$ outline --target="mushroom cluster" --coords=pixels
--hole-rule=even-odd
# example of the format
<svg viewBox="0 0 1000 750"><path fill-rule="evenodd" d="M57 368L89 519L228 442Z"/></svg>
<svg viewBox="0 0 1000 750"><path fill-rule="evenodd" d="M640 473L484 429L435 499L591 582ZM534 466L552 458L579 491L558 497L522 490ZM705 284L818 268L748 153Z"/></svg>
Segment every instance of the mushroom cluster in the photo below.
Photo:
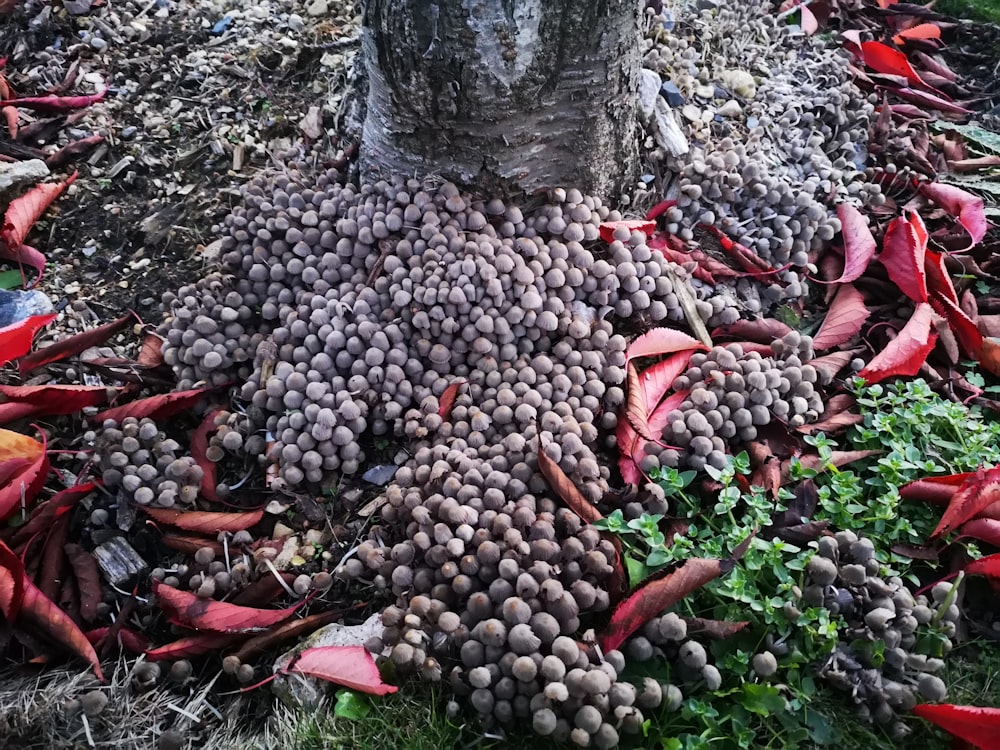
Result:
<svg viewBox="0 0 1000 750"><path fill-rule="evenodd" d="M872 541L847 530L832 536L820 537L818 552L807 564L807 585L803 588L801 600L805 606L823 606L846 621L840 644L819 671L820 676L835 688L850 693L858 705L859 715L887 728L895 739L902 739L910 730L897 714L907 712L920 701L943 702L947 697L945 683L935 674L944 668L944 662L938 657L951 649L960 612L953 600L952 583L942 582L934 585L929 598L923 594L914 597L899 577L884 578L879 576L880 568ZM929 643L940 650L936 656L928 651ZM921 638L933 631L935 638Z"/></svg>
<svg viewBox="0 0 1000 750"><path fill-rule="evenodd" d="M289 485L319 481L325 471L356 472L365 460L364 435L457 438L476 448L519 435L529 442L539 436L549 453L595 502L608 486L590 447L598 439L594 424L623 400L625 338L614 333L609 316L652 324L685 319L675 284L687 285L683 295L696 298L686 271L646 244L646 235L619 225L610 244L600 239L599 224L622 219L598 200L572 190L553 190L549 203L530 211L496 200L476 201L450 184L434 185L412 180L350 188L333 169L315 179L292 167L269 182L260 177L246 190L246 205L227 217L223 251L224 271L165 297L165 359L174 366L183 387L238 377L254 430L265 429L275 437L268 458L279 463L282 481ZM708 324L732 323L738 316L733 300L703 289L695 311ZM449 414L441 414L441 398L453 384L462 384Z"/></svg>
<svg viewBox="0 0 1000 750"><path fill-rule="evenodd" d="M794 268L807 266L811 253L840 231L839 220L830 212L835 203L880 201L880 187L865 180L865 144L875 105L851 82L848 54L837 44L817 39L793 38L795 30L778 21L766 2L686 6L682 11L684 24L676 23L667 14L648 11L644 66L644 108L650 116L650 157L664 181L664 196L678 201L666 214L668 231L690 240L699 223L717 227L776 267L793 266L782 273L784 285L773 284L764 289L765 303L804 295L804 280ZM677 149L664 148L661 133L665 117L683 134L687 144Z"/></svg>
<svg viewBox="0 0 1000 750"><path fill-rule="evenodd" d="M755 351L745 352L740 344L730 344L694 354L686 371L673 382L673 391L688 393L683 401L667 417L668 423L662 434L662 444L648 442L640 468L647 473L655 468L684 466L699 470L709 465L721 470L725 464L727 451L739 443L756 439L758 429L776 420L794 428L817 419L824 410L820 390L827 375L807 363L813 357L812 338L793 331L771 343L771 357Z"/></svg>
<svg viewBox="0 0 1000 750"><path fill-rule="evenodd" d="M84 441L94 444L94 460L100 470L103 482L108 489L119 490L127 500L143 506L167 508L192 505L197 497L204 472L190 455L186 455L179 444L160 430L152 419L128 417L120 425L113 420L104 421L99 431L86 432Z"/></svg>
<svg viewBox="0 0 1000 750"><path fill-rule="evenodd" d="M581 629L581 616L609 608L608 586L616 554L613 545L574 513L529 490L533 468L509 453L524 452L524 440L516 447L499 441L493 449L460 448L440 443L417 450L415 465L401 468L388 492L382 519L394 527L406 529L405 540L382 546L372 538L358 546L357 556L344 562L334 574L339 577L374 576L376 584L390 588L401 603L383 611L384 632L366 645L375 653L387 653L397 669L431 680L445 680L482 715L501 725L529 719L537 732L584 746L615 747L621 732L635 733L642 727L642 710L656 708L663 698L660 684L650 679L640 688L619 679L625 658L618 650L602 654L595 648L581 647L572 636Z"/></svg>

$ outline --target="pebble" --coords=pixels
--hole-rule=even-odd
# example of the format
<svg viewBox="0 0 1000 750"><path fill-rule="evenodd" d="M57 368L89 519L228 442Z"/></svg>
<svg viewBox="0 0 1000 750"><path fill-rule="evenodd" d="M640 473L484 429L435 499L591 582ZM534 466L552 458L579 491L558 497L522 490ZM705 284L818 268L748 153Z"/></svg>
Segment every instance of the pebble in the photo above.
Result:
<svg viewBox="0 0 1000 750"><path fill-rule="evenodd" d="M122 139L127 140L132 139L136 134L138 132L138 128L135 126L128 126L123 128L120 134Z"/></svg>
<svg viewBox="0 0 1000 750"><path fill-rule="evenodd" d="M107 48L108 44L107 41L99 37L92 37L89 42L91 47L97 51L102 51Z"/></svg>
<svg viewBox="0 0 1000 750"><path fill-rule="evenodd" d="M717 114L727 118L739 117L743 112L742 106L736 100L730 100L717 109Z"/></svg>
<svg viewBox="0 0 1000 750"><path fill-rule="evenodd" d="M306 6L307 14L314 17L327 14L328 10L328 4L327 0L314 0Z"/></svg>

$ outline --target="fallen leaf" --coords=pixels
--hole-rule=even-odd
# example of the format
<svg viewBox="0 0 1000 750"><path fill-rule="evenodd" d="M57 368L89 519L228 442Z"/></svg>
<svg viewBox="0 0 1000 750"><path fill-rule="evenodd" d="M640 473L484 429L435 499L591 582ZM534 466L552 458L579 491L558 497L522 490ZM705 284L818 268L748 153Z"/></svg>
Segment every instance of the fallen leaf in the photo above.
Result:
<svg viewBox="0 0 1000 750"><path fill-rule="evenodd" d="M901 47L909 40L941 39L941 31L940 27L932 23L923 23L900 31L893 38L893 42Z"/></svg>
<svg viewBox="0 0 1000 750"><path fill-rule="evenodd" d="M0 486L0 521L5 521L24 505L30 504L43 486L48 472L48 459L44 443L40 443L26 436L7 430L0 430L0 461L26 459L30 462L24 466L21 471L13 475L4 485Z"/></svg>
<svg viewBox="0 0 1000 750"><path fill-rule="evenodd" d="M25 576L22 560L0 539L0 611L4 616L7 622L14 622L17 618L23 605Z"/></svg>
<svg viewBox="0 0 1000 750"><path fill-rule="evenodd" d="M31 316L23 320L0 329L0 365L4 365L30 351L35 334L42 328L57 317L56 313Z"/></svg>
<svg viewBox="0 0 1000 750"><path fill-rule="evenodd" d="M147 333L143 338L140 351L136 361L140 364L150 367L158 367L164 363L162 351L163 339L158 335L154 333Z"/></svg>
<svg viewBox="0 0 1000 750"><path fill-rule="evenodd" d="M49 206L76 178L78 173L74 172L68 179L58 183L40 183L23 195L11 201L5 213L0 238L10 252L15 252L22 246L27 235L37 220Z"/></svg>
<svg viewBox="0 0 1000 750"><path fill-rule="evenodd" d="M174 624L195 629L224 633L243 633L260 631L285 620L292 616L301 606L302 601L284 609L268 610L246 607L199 597L195 594L170 587L154 580L153 589L158 605L168 616L169 621Z"/></svg>
<svg viewBox="0 0 1000 750"><path fill-rule="evenodd" d="M107 95L107 88L95 95L57 96L25 97L0 101L0 106L12 106L21 107L41 112L52 113L66 112L87 107L94 103L101 101Z"/></svg>
<svg viewBox="0 0 1000 750"><path fill-rule="evenodd" d="M14 546L21 546L32 537L46 529L59 518L72 510L81 499L87 496L103 484L99 481L92 481L72 486L58 492L48 500L35 509L26 523L17 530L13 538Z"/></svg>
<svg viewBox="0 0 1000 750"><path fill-rule="evenodd" d="M993 337L987 337L983 339L979 362L982 367L994 375L1000 376L1000 339Z"/></svg>
<svg viewBox="0 0 1000 750"><path fill-rule="evenodd" d="M1000 500L1000 466L989 469L980 468L960 486L951 499L940 521L931 536L936 537L948 532L977 516L982 510Z"/></svg>
<svg viewBox="0 0 1000 750"><path fill-rule="evenodd" d="M343 617L344 611L332 610L289 621L273 627L267 631L248 639L240 645L239 649L232 654L245 663L254 657L271 649L275 646L304 634L309 634L321 627L336 621Z"/></svg>
<svg viewBox="0 0 1000 750"><path fill-rule="evenodd" d="M586 499L575 485L552 458L547 455L540 444L537 456L539 470L548 483L553 492L564 502L566 506L587 523L592 523L604 517L596 507Z"/></svg>
<svg viewBox="0 0 1000 750"><path fill-rule="evenodd" d="M776 339L780 338L793 331L788 325L779 320L772 318L758 318L750 320L740 320L732 324L717 327L711 332L712 339L735 339L746 340L768 345Z"/></svg>
<svg viewBox="0 0 1000 750"><path fill-rule="evenodd" d="M442 419L447 420L450 418L451 410L462 386L465 384L466 380L456 380L448 385L440 398L438 414Z"/></svg>
<svg viewBox="0 0 1000 750"><path fill-rule="evenodd" d="M909 62L905 54L877 41L869 41L860 43L863 62L867 66L880 73L904 77L912 84L929 88Z"/></svg>
<svg viewBox="0 0 1000 750"><path fill-rule="evenodd" d="M213 549L217 556L221 556L224 552L222 544L213 539L208 539L203 537L169 534L164 534L160 539L161 543L165 546L171 549L192 554L196 553L201 547L208 547Z"/></svg>
<svg viewBox="0 0 1000 750"><path fill-rule="evenodd" d="M100 345L107 341L111 335L137 320L133 313L129 313L116 320L74 335L33 352L18 361L19 372L23 375L32 371L42 366L82 352L91 347Z"/></svg>
<svg viewBox="0 0 1000 750"><path fill-rule="evenodd" d="M867 365L857 375L872 384L893 376L912 376L918 372L934 346L937 336L931 329L933 310L929 304L922 303L917 305L910 319L893 340L888 343L882 351L875 355Z"/></svg>
<svg viewBox="0 0 1000 750"><path fill-rule="evenodd" d="M684 617L689 636L703 635L714 640L726 640L744 629L751 623L747 621L725 621L694 617Z"/></svg>
<svg viewBox="0 0 1000 750"><path fill-rule="evenodd" d="M957 74L939 59L917 49L912 55L922 67L951 82L957 82L958 78Z"/></svg>
<svg viewBox="0 0 1000 750"><path fill-rule="evenodd" d="M849 364L853 359L855 355L855 350L843 350L830 353L807 362L812 366L825 378L825 382L829 382L833 380L841 370ZM808 424L803 426L808 428Z"/></svg>
<svg viewBox="0 0 1000 750"><path fill-rule="evenodd" d="M222 409L212 409L205 416L197 428L191 433L190 444L190 452L197 465L202 469L202 479L200 485L200 495L211 502L218 502L217 485L217 464L207 458L207 453L209 434L216 431L215 419Z"/></svg>
<svg viewBox="0 0 1000 750"><path fill-rule="evenodd" d="M382 696L396 692L398 688L383 682L378 669L370 652L362 646L321 646L304 650L290 667L289 671L297 672L335 683L368 694Z"/></svg>
<svg viewBox="0 0 1000 750"><path fill-rule="evenodd" d="M128 417L139 419L149 417L155 420L163 419L188 410L203 397L216 388L204 387L188 390L161 394L132 402L100 412L89 421L95 424L99 424L110 419L120 424Z"/></svg>
<svg viewBox="0 0 1000 750"><path fill-rule="evenodd" d="M88 406L94 406L106 401L115 390L100 386L57 385L35 386L18 386L0 385L0 393L10 401L0 404L0 424L29 416L41 416L73 414Z"/></svg>
<svg viewBox="0 0 1000 750"><path fill-rule="evenodd" d="M836 283L846 283L856 280L864 273L875 254L877 248L877 244L863 214L855 207L848 203L840 203L837 207L837 213L842 226L842 234L844 246L844 269L840 277L836 279Z"/></svg>
<svg viewBox="0 0 1000 750"><path fill-rule="evenodd" d="M679 352L643 370L639 375L639 382L645 397L645 402L650 411L654 411L666 394L672 387L674 380L687 369L691 356L691 352Z"/></svg>
<svg viewBox="0 0 1000 750"><path fill-rule="evenodd" d="M118 641L126 650L134 654L142 654L150 647L149 639L142 633L127 627L120 627L116 636ZM100 645L113 629L109 626L88 630L84 634L90 643L96 647Z"/></svg>
<svg viewBox="0 0 1000 750"><path fill-rule="evenodd" d="M887 227L879 260L885 267L890 278L908 298L919 303L929 301L925 267L925 257L928 237L926 229L920 216L914 212L909 219L904 216L893 219Z"/></svg>
<svg viewBox="0 0 1000 750"><path fill-rule="evenodd" d="M808 6L803 4L799 6L800 18L800 27L803 33L810 36L816 33L819 27L818 20Z"/></svg>
<svg viewBox="0 0 1000 750"><path fill-rule="evenodd" d="M606 243L610 243L614 241L614 231L620 227L626 228L629 232L636 231L641 231L648 237L652 236L656 229L656 225L655 221L649 220L619 220L621 221L604 222L599 225L599 231L601 239Z"/></svg>
<svg viewBox="0 0 1000 750"><path fill-rule="evenodd" d="M993 554L967 563L963 569L967 573L971 575L981 575L992 578L1000 578L1000 554Z"/></svg>
<svg viewBox="0 0 1000 750"><path fill-rule="evenodd" d="M989 518L981 518L968 521L959 528L956 540L965 537L976 539L987 543L995 547L1000 547L1000 520Z"/></svg>
<svg viewBox="0 0 1000 750"><path fill-rule="evenodd" d="M688 558L680 566L660 577L649 581L638 588L616 608L600 640L601 647L605 652L616 649L636 630L690 593L731 569L734 563L730 560L724 561L716 559Z"/></svg>
<svg viewBox="0 0 1000 750"><path fill-rule="evenodd" d="M649 410L646 403L645 392L640 380L638 372L633 362L627 362L626 367L627 399L624 411L620 418L627 419L640 437L650 441L658 440L650 434L648 424Z"/></svg>
<svg viewBox="0 0 1000 750"><path fill-rule="evenodd" d="M935 182L921 185L920 192L935 202L956 218L969 234L973 245L978 244L984 237L988 228L983 198L972 194L954 186Z"/></svg>
<svg viewBox="0 0 1000 750"><path fill-rule="evenodd" d="M863 295L851 284L845 284L839 288L819 330L813 338L813 345L816 350L823 350L841 346L846 343L858 333L871 312L866 306Z"/></svg>
<svg viewBox="0 0 1000 750"><path fill-rule="evenodd" d="M239 635L235 633L216 633L210 632L184 637L159 647L145 650L145 658L149 661L174 660L193 657L215 652L233 643L239 639Z"/></svg>
<svg viewBox="0 0 1000 750"><path fill-rule="evenodd" d="M931 305L946 319L951 330L954 334L959 346L966 356L978 361L981 354L984 339L977 326L959 306L957 302L943 295L934 294L931 298Z"/></svg>
<svg viewBox="0 0 1000 750"><path fill-rule="evenodd" d="M629 423L627 419L618 418L616 428L616 443L619 453L618 466L624 481L629 484L638 485L642 483L643 476L633 456L639 440L645 443Z"/></svg>
<svg viewBox="0 0 1000 750"><path fill-rule="evenodd" d="M975 471L951 475L927 477L909 482L899 488L900 497L905 500L926 502L938 505L946 505L962 485L975 476Z"/></svg>
<svg viewBox="0 0 1000 750"><path fill-rule="evenodd" d="M707 350L707 346L696 339L676 329L661 327L652 329L636 338L629 346L626 352L626 361L640 357L658 355L690 350Z"/></svg>
<svg viewBox="0 0 1000 750"><path fill-rule="evenodd" d="M95 558L80 545L73 543L66 543L64 547L65 554L72 568L80 598L80 615L85 622L92 622L97 616L97 607L103 600L103 592L101 588L99 570Z"/></svg>
<svg viewBox="0 0 1000 750"><path fill-rule="evenodd" d="M232 598L232 603L248 607L254 607L266 604L285 593L285 588L273 574L264 576L251 583ZM296 576L293 572L284 571L280 573L281 580L290 587Z"/></svg>
<svg viewBox="0 0 1000 750"><path fill-rule="evenodd" d="M21 611L17 622L18 626L28 625L41 631L55 643L68 649L91 664L99 681L104 681L98 657L93 647L75 622L50 599L45 596L25 575L24 580L24 595Z"/></svg>
<svg viewBox="0 0 1000 750"><path fill-rule="evenodd" d="M920 704L911 709L914 714L935 724L950 734L983 750L997 750L997 736L1000 731L1000 708L987 708L963 705L943 704L938 705Z"/></svg>
<svg viewBox="0 0 1000 750"><path fill-rule="evenodd" d="M966 108L954 102L945 99L941 97L924 91L920 91L907 87L891 89L895 95L920 105L936 109L940 111L963 115L972 114L972 110Z"/></svg>
<svg viewBox="0 0 1000 750"><path fill-rule="evenodd" d="M188 531L214 536L222 532L234 533L238 531L246 530L260 522L264 515L264 510L248 512L225 512L185 511L147 507L144 511L157 522L176 527Z"/></svg>

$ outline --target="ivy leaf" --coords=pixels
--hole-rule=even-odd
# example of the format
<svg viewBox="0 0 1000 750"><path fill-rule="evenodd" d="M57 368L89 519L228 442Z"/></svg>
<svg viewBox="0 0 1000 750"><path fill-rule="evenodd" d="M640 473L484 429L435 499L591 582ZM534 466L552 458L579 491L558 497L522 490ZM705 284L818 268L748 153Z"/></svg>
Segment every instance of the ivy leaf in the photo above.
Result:
<svg viewBox="0 0 1000 750"><path fill-rule="evenodd" d="M785 710L785 700L778 689L774 686L755 683L743 683L741 691L735 696L740 704L747 710L758 715L765 717L775 713L779 713Z"/></svg>

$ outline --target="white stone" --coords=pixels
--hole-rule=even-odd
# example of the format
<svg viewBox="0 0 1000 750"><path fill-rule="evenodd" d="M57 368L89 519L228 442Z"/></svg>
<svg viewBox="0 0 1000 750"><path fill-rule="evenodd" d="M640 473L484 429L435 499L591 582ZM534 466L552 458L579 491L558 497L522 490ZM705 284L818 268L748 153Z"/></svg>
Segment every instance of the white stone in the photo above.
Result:
<svg viewBox="0 0 1000 750"><path fill-rule="evenodd" d="M0 194L12 189L18 188L23 185L33 183L49 175L50 171L44 161L36 159L9 163L0 161Z"/></svg>

